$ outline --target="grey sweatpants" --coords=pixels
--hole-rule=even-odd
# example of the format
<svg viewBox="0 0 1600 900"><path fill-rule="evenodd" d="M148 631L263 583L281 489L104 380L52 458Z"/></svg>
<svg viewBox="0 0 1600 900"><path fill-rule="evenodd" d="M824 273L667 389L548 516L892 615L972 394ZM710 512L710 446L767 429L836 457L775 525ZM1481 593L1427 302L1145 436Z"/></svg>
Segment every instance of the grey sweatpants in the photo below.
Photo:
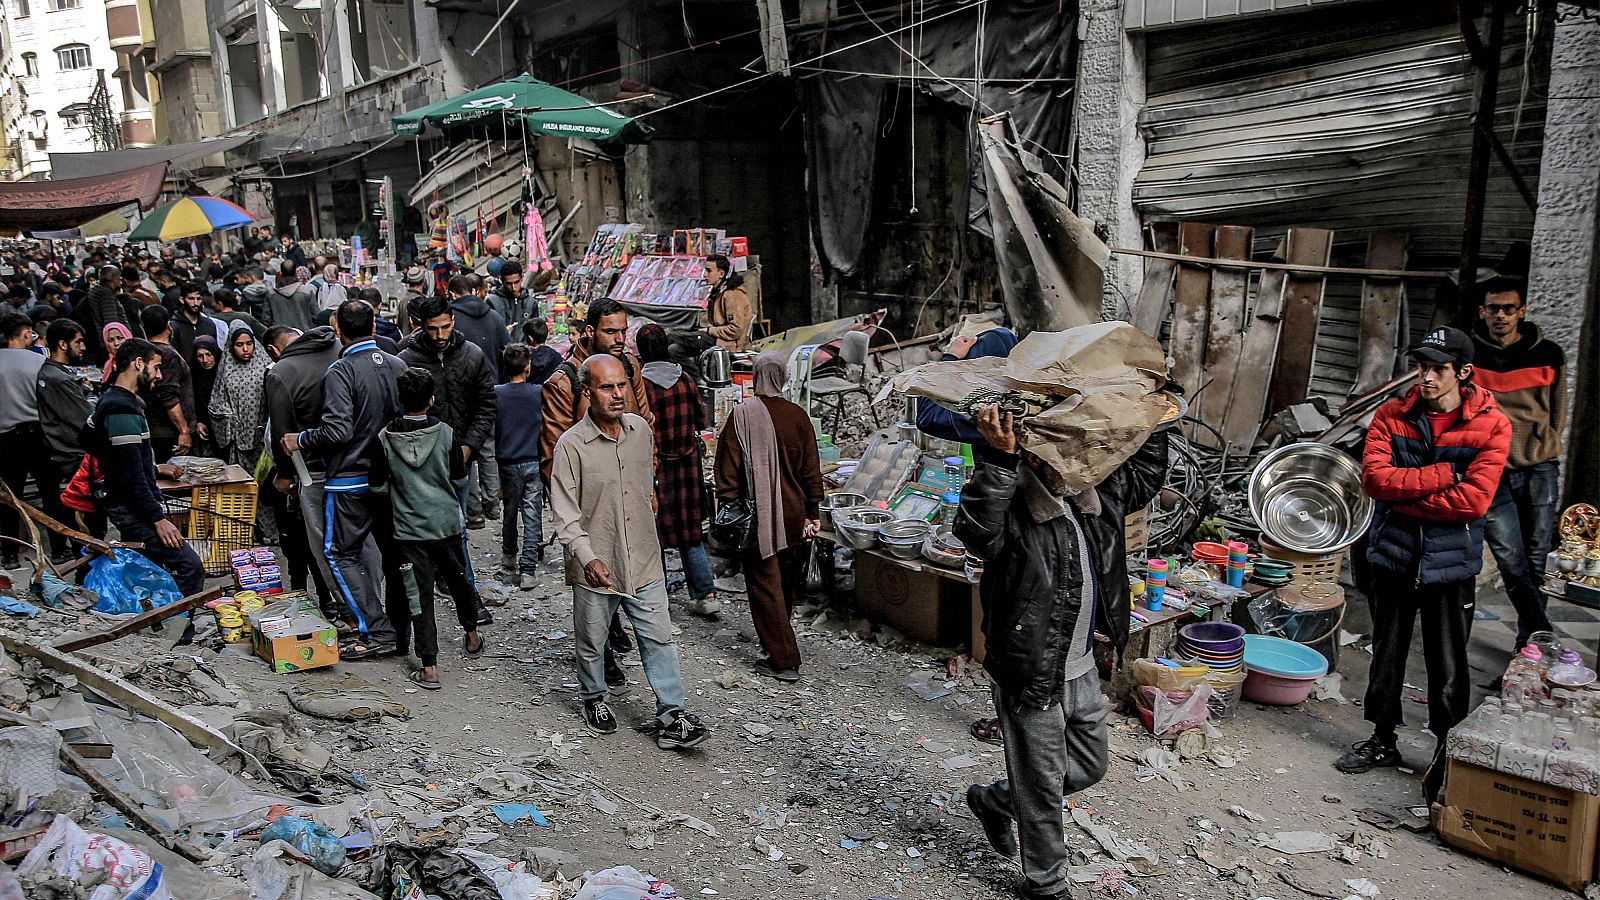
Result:
<svg viewBox="0 0 1600 900"><path fill-rule="evenodd" d="M1107 770L1106 705L1097 670L1092 669L1064 685L1063 704L1046 709L1013 710L998 685L992 691L1003 735L1008 777L992 784L984 794L984 802L994 811L1016 821L1025 897L1066 897L1065 872L1069 862L1065 842L1062 810L1065 796L1095 785Z"/></svg>

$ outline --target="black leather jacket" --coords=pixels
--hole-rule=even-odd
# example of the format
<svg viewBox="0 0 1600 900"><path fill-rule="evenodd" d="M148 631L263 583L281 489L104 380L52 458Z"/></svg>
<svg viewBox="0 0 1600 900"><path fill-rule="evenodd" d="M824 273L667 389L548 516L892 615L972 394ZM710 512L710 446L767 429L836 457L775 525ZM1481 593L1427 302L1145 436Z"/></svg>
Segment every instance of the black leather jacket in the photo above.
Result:
<svg viewBox="0 0 1600 900"><path fill-rule="evenodd" d="M1017 456L1000 462L981 462L963 491L955 532L969 550L986 560L985 571L980 587L986 648L985 667L1012 707L1047 708L1062 701L1067 645L1079 608L1080 589L1085 573L1069 523L1063 518L1035 524L1018 492ZM1097 487L1102 509L1098 516L1077 514L1090 553L1096 600L1096 628L1111 637L1119 655L1127 642L1130 619L1124 527L1125 516L1149 503L1161 486L1167 470L1168 438L1159 431Z"/></svg>

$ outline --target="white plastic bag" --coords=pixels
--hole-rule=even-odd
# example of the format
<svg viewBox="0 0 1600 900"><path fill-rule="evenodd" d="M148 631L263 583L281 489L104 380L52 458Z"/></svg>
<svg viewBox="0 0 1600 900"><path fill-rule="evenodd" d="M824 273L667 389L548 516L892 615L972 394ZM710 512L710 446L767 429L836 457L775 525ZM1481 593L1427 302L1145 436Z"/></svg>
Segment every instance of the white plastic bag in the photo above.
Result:
<svg viewBox="0 0 1600 900"><path fill-rule="evenodd" d="M670 886L658 880L654 880L630 866L618 866L590 875L584 880L583 887L572 900L642 900L646 898L677 895Z"/></svg>
<svg viewBox="0 0 1600 900"><path fill-rule="evenodd" d="M51 868L57 876L81 882L85 872L104 871L104 884L91 895L92 900L107 897L117 900L174 900L163 884L160 865L144 852L126 843L103 834L85 831L65 815L57 815L41 842L29 852L17 869L17 875L29 876Z"/></svg>
<svg viewBox="0 0 1600 900"><path fill-rule="evenodd" d="M1145 693L1153 715L1153 733L1159 738L1173 738L1184 732L1200 727L1207 721L1209 714L1208 703L1213 693L1209 683L1201 683L1184 698L1181 692L1169 692L1148 688L1140 688Z"/></svg>

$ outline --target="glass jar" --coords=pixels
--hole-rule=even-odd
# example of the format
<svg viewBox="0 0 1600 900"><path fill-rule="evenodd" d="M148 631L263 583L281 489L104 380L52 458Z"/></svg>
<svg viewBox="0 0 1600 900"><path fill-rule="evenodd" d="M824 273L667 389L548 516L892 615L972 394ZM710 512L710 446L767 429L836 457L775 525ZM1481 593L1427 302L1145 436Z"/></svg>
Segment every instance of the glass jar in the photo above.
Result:
<svg viewBox="0 0 1600 900"><path fill-rule="evenodd" d="M1533 711L1522 714L1516 742L1528 748L1541 749L1549 747L1553 737L1554 724L1549 714L1541 711Z"/></svg>

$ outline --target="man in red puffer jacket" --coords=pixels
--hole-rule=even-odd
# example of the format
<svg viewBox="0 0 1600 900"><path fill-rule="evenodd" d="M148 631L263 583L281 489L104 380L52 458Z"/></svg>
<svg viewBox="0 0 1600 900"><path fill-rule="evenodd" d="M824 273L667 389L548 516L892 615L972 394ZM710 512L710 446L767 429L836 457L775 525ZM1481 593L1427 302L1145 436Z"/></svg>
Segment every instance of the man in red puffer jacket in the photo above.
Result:
<svg viewBox="0 0 1600 900"><path fill-rule="evenodd" d="M1437 741L1433 762L1422 781L1430 802L1441 784L1447 731L1467 715L1470 687L1466 647L1473 616L1475 578L1482 566L1484 521L1504 469L1511 437L1511 424L1497 408L1492 393L1472 384L1474 344L1464 332L1447 327L1434 330L1409 351L1418 371L1418 386L1380 406L1368 431L1363 456L1363 486L1377 504L1369 534L1368 560L1374 571L1372 660L1364 716L1375 725L1374 736L1337 760L1337 769L1352 774L1402 762L1396 746L1396 728L1403 723L1402 690L1414 623L1420 612L1429 685L1429 727Z"/></svg>

